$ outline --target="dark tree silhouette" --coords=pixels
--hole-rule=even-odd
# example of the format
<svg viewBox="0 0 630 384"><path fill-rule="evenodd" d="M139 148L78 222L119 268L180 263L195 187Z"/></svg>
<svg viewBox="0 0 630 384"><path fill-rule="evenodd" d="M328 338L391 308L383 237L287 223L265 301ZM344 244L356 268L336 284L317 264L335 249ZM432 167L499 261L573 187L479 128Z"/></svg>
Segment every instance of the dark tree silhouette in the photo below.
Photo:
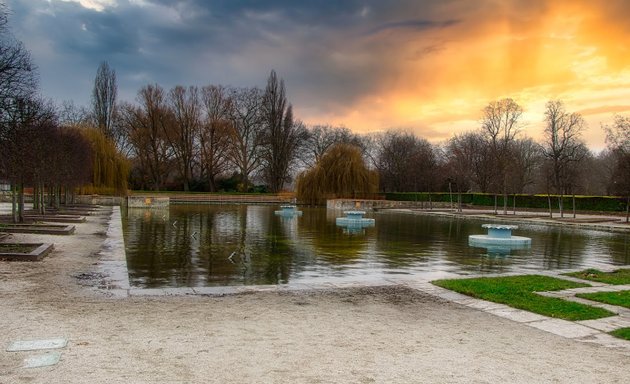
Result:
<svg viewBox="0 0 630 384"><path fill-rule="evenodd" d="M111 68L107 62L103 61L98 68L94 83L92 94L92 111L96 127L107 137L116 142L116 135L114 131L114 125L116 114L117 84L115 70Z"/></svg>
<svg viewBox="0 0 630 384"><path fill-rule="evenodd" d="M261 136L262 156L262 168L263 176L271 192L280 192L283 188L285 183L291 181L290 174L291 165L297 157L298 150L306 140L306 131L303 125L299 122L294 121L291 104L288 104L283 80L278 78L276 74L272 69L262 101L261 110L264 129Z"/></svg>

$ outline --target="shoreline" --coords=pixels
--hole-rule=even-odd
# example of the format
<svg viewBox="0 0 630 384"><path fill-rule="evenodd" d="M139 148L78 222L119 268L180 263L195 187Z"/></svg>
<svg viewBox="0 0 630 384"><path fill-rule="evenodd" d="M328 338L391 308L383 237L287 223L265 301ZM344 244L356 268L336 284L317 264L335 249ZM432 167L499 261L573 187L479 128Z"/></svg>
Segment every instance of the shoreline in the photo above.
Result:
<svg viewBox="0 0 630 384"><path fill-rule="evenodd" d="M630 375L630 341L607 347L596 343L600 334L593 332L577 337L560 336L545 328L553 324L566 331L569 324L534 316L446 291L419 280L394 278L387 284L377 281L362 286L331 283L297 288L246 287L235 293L145 296L109 296L101 287L121 279L108 273L107 267L118 262L120 242L110 230L116 215L113 211L107 216L88 216L86 223L78 224L76 234L67 237L15 234L15 240L37 239L55 243L55 250L40 262L0 262L0 306L4 309L0 321L0 341L5 348L13 341L65 337L68 341L58 364L48 367L27 369L22 367L24 360L36 353L0 351L0 383L95 383L118 382L140 383L229 382L309 383L324 382L509 382L522 383L546 381L623 383Z"/></svg>

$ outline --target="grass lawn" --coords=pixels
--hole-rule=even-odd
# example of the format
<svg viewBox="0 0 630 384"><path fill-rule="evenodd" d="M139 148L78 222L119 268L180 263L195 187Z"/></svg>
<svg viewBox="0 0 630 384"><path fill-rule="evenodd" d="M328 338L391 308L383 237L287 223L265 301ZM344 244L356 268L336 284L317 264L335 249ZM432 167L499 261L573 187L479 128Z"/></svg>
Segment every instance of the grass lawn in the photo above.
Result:
<svg viewBox="0 0 630 384"><path fill-rule="evenodd" d="M481 299L504 304L513 307L551 317L575 321L600 318L615 315L612 312L599 308L556 298L544 297L533 292L552 291L588 286L588 285L540 275L517 276L490 278L457 279L432 281L432 283L441 287Z"/></svg>
<svg viewBox="0 0 630 384"><path fill-rule="evenodd" d="M610 334L616 337L628 340L630 340L630 328L622 328L614 331L610 332Z"/></svg>
<svg viewBox="0 0 630 384"><path fill-rule="evenodd" d="M578 297L605 303L608 304L630 308L630 291L621 291L617 292L603 292L591 293L577 294L576 296Z"/></svg>
<svg viewBox="0 0 630 384"><path fill-rule="evenodd" d="M596 269L588 269L583 271L571 273L567 273L566 275L586 280L595 281L608 284L619 285L630 284L630 269L619 269L612 272L603 272Z"/></svg>

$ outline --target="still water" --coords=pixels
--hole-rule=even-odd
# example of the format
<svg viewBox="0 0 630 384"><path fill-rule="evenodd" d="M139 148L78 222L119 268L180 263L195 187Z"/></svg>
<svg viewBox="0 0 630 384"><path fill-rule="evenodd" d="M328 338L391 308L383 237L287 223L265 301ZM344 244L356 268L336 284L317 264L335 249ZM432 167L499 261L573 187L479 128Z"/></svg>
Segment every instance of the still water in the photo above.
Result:
<svg viewBox="0 0 630 384"><path fill-rule="evenodd" d="M334 219L342 213L319 208L300 208L304 215L290 218L273 215L279 207L254 205L176 205L162 210L130 209L123 213L123 226L130 284L135 287L177 287L276 284L292 282L326 281L326 279L363 278L391 275L453 273L464 275L474 273L517 272L630 264L630 235L549 226L520 224L514 235L532 237L531 249L490 249L469 247L468 235L487 233L480 225L491 221L385 212L366 215L377 220L374 227L351 231L336 226Z"/></svg>

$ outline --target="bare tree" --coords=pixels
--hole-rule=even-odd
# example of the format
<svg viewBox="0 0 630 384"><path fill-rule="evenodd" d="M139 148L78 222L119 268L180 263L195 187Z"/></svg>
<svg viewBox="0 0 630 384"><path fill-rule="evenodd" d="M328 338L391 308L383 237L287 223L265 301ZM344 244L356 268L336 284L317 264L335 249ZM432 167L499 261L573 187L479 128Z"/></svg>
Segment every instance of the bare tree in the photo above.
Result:
<svg viewBox="0 0 630 384"><path fill-rule="evenodd" d="M116 113L117 83L115 70L109 66L108 62L104 61L98 67L94 83L92 95L92 110L94 117L96 127L107 137L116 142L116 136L114 130L114 124Z"/></svg>
<svg viewBox="0 0 630 384"><path fill-rule="evenodd" d="M448 186L449 192L452 192L453 184L455 184L455 190L457 193L457 210L461 213L461 193L470 188L474 174L471 170L475 160L475 147L471 145L476 143L470 138L474 138L472 133L461 135L457 135L451 138L444 149L444 154L446 161L444 168L446 179Z"/></svg>
<svg viewBox="0 0 630 384"><path fill-rule="evenodd" d="M491 153L494 159L494 168L497 174L494 178L497 182L497 188L494 190L503 192L504 202L504 214L507 214L508 176L510 165L512 147L519 129L519 125L523 110L513 99L507 98L498 101L494 101L484 108L482 122L482 129L487 139Z"/></svg>
<svg viewBox="0 0 630 384"><path fill-rule="evenodd" d="M47 159L42 149L51 147L46 135L42 134L43 129L49 125L55 124L56 118L52 104L36 98L13 99L14 103L8 108L9 104L5 104L2 116L2 130L0 134L0 150L2 154L0 166L3 175L10 180L13 188L13 218L15 222L23 222L24 200L24 187L34 182L42 172L42 167L46 165Z"/></svg>
<svg viewBox="0 0 630 384"><path fill-rule="evenodd" d="M524 193L527 188L532 185L535 181L536 172L542 163L543 150L542 146L530 138L524 138L515 140L512 150L511 172L508 178L511 190L515 193Z"/></svg>
<svg viewBox="0 0 630 384"><path fill-rule="evenodd" d="M173 151L174 155L182 182L184 191L190 191L190 182L193 176L194 170L195 160L198 154L198 145L197 138L199 134L201 119L201 102L197 87L192 86L187 89L181 86L176 86L168 93L168 102L173 118L173 124L163 124L164 133L165 137Z"/></svg>
<svg viewBox="0 0 630 384"><path fill-rule="evenodd" d="M427 191L432 189L434 182L434 172L436 168L436 159L433 147L426 140L418 138L413 134L408 132L389 130L377 138L378 148L376 167L379 172L379 177L382 190L396 192Z"/></svg>
<svg viewBox="0 0 630 384"><path fill-rule="evenodd" d="M304 155L302 159L307 167L311 167L319 161L329 148L336 144L349 144L361 147L359 142L360 140L358 136L354 134L346 127L334 127L330 125L315 125L307 129L308 136L306 145L304 147Z"/></svg>
<svg viewBox="0 0 630 384"><path fill-rule="evenodd" d="M456 173L465 172L467 175L462 174L456 178L461 182L465 179L467 185L483 193L489 192L495 171L493 165L494 159L490 151L490 147L484 138L481 132L472 131L453 136L445 147L447 158L452 165L451 170L457 170Z"/></svg>
<svg viewBox="0 0 630 384"><path fill-rule="evenodd" d="M77 106L72 100L64 100L61 105L57 107L58 112L57 113L59 117L59 124L66 126L79 126L86 125L89 121L90 117L89 112L86 108L81 106Z"/></svg>
<svg viewBox="0 0 630 384"><path fill-rule="evenodd" d="M576 181L576 170L572 165L581 161L588 152L587 148L580 137L585 125L584 119L579 113L567 113L561 100L551 100L546 105L545 118L546 124L544 135L543 153L549 164L548 168L551 185L559 195L558 203L561 216L563 216L563 195L573 191Z"/></svg>
<svg viewBox="0 0 630 384"><path fill-rule="evenodd" d="M262 167L263 175L271 192L277 193L282 190L285 183L290 181L290 166L296 157L299 148L303 143L306 137L306 132L302 124L296 123L293 118L292 107L287 101L284 81L278 78L276 74L272 69L262 100L261 109L263 128L261 138L262 158Z"/></svg>
<svg viewBox="0 0 630 384"><path fill-rule="evenodd" d="M615 115L613 127L605 126L607 147L614 159L614 164L612 168L613 181L611 190L615 193L626 196L626 222L630 221L630 117L626 116Z"/></svg>
<svg viewBox="0 0 630 384"><path fill-rule="evenodd" d="M24 204L23 195L24 185L32 174L32 166L29 155L34 155L28 148L37 138L37 127L49 116L43 108L43 103L35 95L37 88L37 73L29 52L20 41L14 38L8 27L7 7L4 3L0 3L0 149L0 175L11 182L13 194L12 204L14 221L22 221Z"/></svg>
<svg viewBox="0 0 630 384"><path fill-rule="evenodd" d="M217 177L226 171L229 163L228 152L230 145L230 137L232 130L230 118L230 110L233 106L227 89L221 86L210 85L202 88L202 102L205 114L205 119L199 132L200 154L200 158L202 178L207 179L210 191L217 191L216 181Z"/></svg>
<svg viewBox="0 0 630 384"><path fill-rule="evenodd" d="M261 110L262 94L260 88L236 88L230 90L230 98L232 101L232 107L230 111L230 117L232 130L230 144L230 158L232 162L238 169L242 178L242 182L239 188L242 191L247 191L251 181L251 177L261 168L261 141L263 128L260 111Z"/></svg>
<svg viewBox="0 0 630 384"><path fill-rule="evenodd" d="M4 108L11 108L18 99L25 100L33 96L37 89L37 72L36 67L32 61L30 53L19 40L15 39L8 28L8 22L6 5L2 3L0 6L0 114Z"/></svg>
<svg viewBox="0 0 630 384"><path fill-rule="evenodd" d="M165 100L164 91L158 84L145 86L139 90L137 98L139 106L124 104L122 110L121 125L125 130L127 139L132 147L132 157L136 164L136 170L141 174L141 178L155 190L162 188L170 171L170 163L173 156L173 151L165 137L164 133L172 123L173 119Z"/></svg>

